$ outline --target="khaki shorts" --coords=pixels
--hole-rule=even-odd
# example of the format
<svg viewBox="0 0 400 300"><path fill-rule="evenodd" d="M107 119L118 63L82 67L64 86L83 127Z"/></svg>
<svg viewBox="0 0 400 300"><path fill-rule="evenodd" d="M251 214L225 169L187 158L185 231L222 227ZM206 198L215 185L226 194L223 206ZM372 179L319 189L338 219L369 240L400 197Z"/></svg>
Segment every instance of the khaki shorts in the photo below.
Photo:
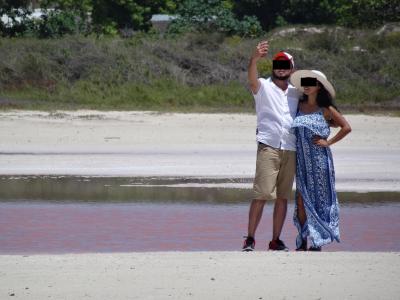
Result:
<svg viewBox="0 0 400 300"><path fill-rule="evenodd" d="M289 199L291 195L296 165L296 152L294 151L284 150L278 149L259 143L257 152L256 171L253 187L254 195L253 199L264 200L273 200L278 198Z"/></svg>

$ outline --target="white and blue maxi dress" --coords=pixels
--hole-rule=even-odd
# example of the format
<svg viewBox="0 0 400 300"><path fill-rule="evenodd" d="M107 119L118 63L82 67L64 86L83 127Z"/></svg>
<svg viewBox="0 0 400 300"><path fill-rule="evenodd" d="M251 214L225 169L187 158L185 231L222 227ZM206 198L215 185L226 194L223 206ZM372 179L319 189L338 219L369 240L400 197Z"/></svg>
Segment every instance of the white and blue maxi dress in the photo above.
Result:
<svg viewBox="0 0 400 300"><path fill-rule="evenodd" d="M324 117L321 108L318 111L306 114L299 111L291 127L295 130L296 140L296 200L300 192L302 197L307 217L305 224L301 226L297 216L297 201L295 201L294 219L294 223L298 231L298 235L296 239L296 244L299 249L303 240L309 238L313 247L319 247L328 244L335 240L340 243L339 222L339 208L338 201L335 189L335 174L333 160L331 151L329 147L322 147L314 144L313 139L316 135L326 139L330 133L330 128Z"/></svg>

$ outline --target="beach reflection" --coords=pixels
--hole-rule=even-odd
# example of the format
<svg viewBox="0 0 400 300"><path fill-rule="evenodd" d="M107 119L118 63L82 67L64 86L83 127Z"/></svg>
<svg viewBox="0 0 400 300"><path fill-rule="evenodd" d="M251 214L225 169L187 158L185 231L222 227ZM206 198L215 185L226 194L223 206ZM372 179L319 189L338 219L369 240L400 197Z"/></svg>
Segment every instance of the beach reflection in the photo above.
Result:
<svg viewBox="0 0 400 300"><path fill-rule="evenodd" d="M169 186L174 179L154 179L150 185L137 179L113 178L31 177L19 178L5 177L0 182L0 254L11 254L106 252L154 251L206 251L239 250L247 227L248 203L252 193L248 189L230 188L178 187ZM340 193L341 209L341 229L342 243L325 247L323 251L400 251L400 193ZM267 204L257 235L257 250L266 250L266 242L270 239L271 231L272 206ZM296 232L291 220L294 207L290 203L287 221L282 238L293 250ZM198 184L202 183L200 178Z"/></svg>
<svg viewBox="0 0 400 300"><path fill-rule="evenodd" d="M144 177L129 178L123 177L80 177L58 176L2 176L0 180L0 201L19 201L74 202L99 202L113 203L117 202L174 203L211 203L217 205L222 204L247 203L252 196L251 188L252 178L192 178L156 177L152 178ZM339 192L338 196L341 203L369 205L391 202L400 202L400 192L371 192L365 193Z"/></svg>

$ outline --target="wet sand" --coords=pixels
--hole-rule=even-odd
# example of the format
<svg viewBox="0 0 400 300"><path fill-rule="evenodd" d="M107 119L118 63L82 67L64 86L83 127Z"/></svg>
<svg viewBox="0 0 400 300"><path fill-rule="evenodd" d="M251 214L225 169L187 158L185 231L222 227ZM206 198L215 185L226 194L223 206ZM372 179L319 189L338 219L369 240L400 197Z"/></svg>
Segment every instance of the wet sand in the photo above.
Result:
<svg viewBox="0 0 400 300"><path fill-rule="evenodd" d="M17 254L21 255L44 254L86 253L178 251L238 251L247 228L248 203L235 204L179 203L95 203L57 202L53 203L33 202L27 203L18 201L14 203L0 203L0 254ZM323 251L380 252L400 252L400 203L387 203L367 205L348 203L341 206L340 223L341 243L335 242L323 247ZM272 214L272 205L267 204L257 232L256 251L266 251L271 234ZM295 248L296 231L291 219L294 208L292 202L288 208L288 216L281 237L292 252Z"/></svg>

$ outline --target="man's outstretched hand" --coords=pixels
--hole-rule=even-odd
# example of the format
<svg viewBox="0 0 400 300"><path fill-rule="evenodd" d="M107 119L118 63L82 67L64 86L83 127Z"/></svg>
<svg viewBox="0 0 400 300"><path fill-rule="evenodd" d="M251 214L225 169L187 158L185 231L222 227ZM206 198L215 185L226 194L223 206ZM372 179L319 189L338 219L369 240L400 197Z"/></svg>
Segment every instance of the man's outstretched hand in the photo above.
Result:
<svg viewBox="0 0 400 300"><path fill-rule="evenodd" d="M266 56L268 53L269 46L268 41L261 41L257 46L252 56L252 58L257 60L261 58Z"/></svg>

